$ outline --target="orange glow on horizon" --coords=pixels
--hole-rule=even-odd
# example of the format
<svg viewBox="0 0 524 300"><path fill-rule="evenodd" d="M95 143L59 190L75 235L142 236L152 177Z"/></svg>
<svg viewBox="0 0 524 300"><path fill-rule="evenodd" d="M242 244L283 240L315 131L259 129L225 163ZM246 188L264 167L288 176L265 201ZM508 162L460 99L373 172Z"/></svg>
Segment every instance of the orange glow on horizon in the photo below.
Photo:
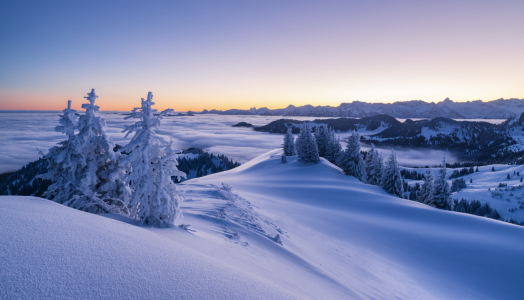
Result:
<svg viewBox="0 0 524 300"><path fill-rule="evenodd" d="M325 100L318 100L322 97L300 98L291 96L279 98L273 98L253 97L249 99L232 95L228 97L217 97L211 100L205 97L172 95L158 95L153 91L155 107L158 111L171 108L177 111L192 111L199 112L205 109L210 110L215 109L219 110L236 109L248 110L253 107L259 108L264 107L271 109L285 108L289 105L300 106L306 105L321 106L338 106L342 103L350 103L354 101L373 103L390 103L402 101L419 100L436 103L442 101L447 97L456 102L463 102L477 100L490 101L502 98L507 99L515 98L524 100L524 90L514 95L492 95L485 97L467 98L467 94L459 98L444 94L434 96L429 99L404 98L392 97L387 100L387 95L377 94L375 98L371 97L348 99L337 95L337 91L326 92ZM84 95L32 93L8 93L0 91L0 110L61 110L65 108L68 100L72 100L72 108L81 111L81 105L86 102ZM98 92L97 104L102 111L129 111L140 105L140 99L145 96L137 96L113 95L105 97ZM368 93L366 89L361 93Z"/></svg>

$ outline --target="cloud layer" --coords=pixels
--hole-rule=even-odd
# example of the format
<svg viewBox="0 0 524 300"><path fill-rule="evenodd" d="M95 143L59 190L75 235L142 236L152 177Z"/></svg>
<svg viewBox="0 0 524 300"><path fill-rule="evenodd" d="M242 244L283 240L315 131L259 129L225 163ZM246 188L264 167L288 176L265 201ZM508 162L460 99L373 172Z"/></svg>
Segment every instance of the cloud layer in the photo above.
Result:
<svg viewBox="0 0 524 300"><path fill-rule="evenodd" d="M178 148L198 147L217 154L223 154L239 162L243 163L275 148L279 148L282 143L283 136L279 134L256 132L249 128L231 126L240 122L247 122L259 127L282 117L276 116L233 116L197 115L193 117L168 117L164 119L158 133L168 139L172 139ZM63 134L55 132L54 128L58 123L59 112L0 112L2 137L0 145L0 173L17 170L29 162L38 159L40 155L38 149L44 152L66 138ZM454 161L446 151L424 151L397 149L397 155L401 164L410 165L418 165L439 164L445 155L449 157L448 161ZM131 124L133 120L124 120L122 113L112 112L103 112L99 115L106 119L107 126L106 131L111 140L116 144L125 145L131 137L125 138L122 132L124 125ZM301 117L293 117L300 120L311 120L315 118ZM387 156L390 149L383 149L383 156ZM350 133L342 133L341 139L347 137Z"/></svg>

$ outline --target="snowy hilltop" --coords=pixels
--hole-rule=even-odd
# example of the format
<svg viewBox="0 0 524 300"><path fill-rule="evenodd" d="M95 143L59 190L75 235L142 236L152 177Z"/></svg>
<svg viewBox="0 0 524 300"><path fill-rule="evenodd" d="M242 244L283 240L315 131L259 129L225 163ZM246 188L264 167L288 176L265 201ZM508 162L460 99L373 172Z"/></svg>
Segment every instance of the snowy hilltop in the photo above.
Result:
<svg viewBox="0 0 524 300"><path fill-rule="evenodd" d="M368 103L359 101L355 101L350 103L342 103L338 107L326 106L317 106L307 105L298 107L291 105L283 109L253 108L246 110L234 109L224 110L205 110L201 112L204 114L243 115L299 116L322 117L346 117L361 118L381 114L385 114L397 118L430 118L443 117L455 119L506 119L520 115L524 110L524 99L501 99L485 102L481 100L462 102L454 102L448 98L437 103L418 100L406 101L391 103Z"/></svg>
<svg viewBox="0 0 524 300"><path fill-rule="evenodd" d="M520 299L522 294L520 286L524 264L521 258L524 245L523 227L472 215L437 209L423 204L392 196L379 187L363 183L351 176L342 175L341 170L321 157L318 164L305 164L297 161L297 156L288 157L286 163L281 162L282 149L278 149L263 155L235 169L185 181L178 185L186 200L179 205L184 217L178 220L178 226L164 229L139 226L139 222L116 214L93 215L39 198L6 196L0 197L0 210L4 212L0 222L0 239L11 242L0 245L0 298L98 298L211 299L464 299Z"/></svg>

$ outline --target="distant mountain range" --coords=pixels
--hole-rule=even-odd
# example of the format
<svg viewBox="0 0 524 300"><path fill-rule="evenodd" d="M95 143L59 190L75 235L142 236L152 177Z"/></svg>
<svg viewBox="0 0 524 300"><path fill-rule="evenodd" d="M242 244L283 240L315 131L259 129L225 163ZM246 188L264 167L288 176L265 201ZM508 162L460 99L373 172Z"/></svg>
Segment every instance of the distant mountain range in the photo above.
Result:
<svg viewBox="0 0 524 300"><path fill-rule="evenodd" d="M232 109L223 111L221 110L203 110L201 114L242 115L263 115L286 116L334 117L345 117L360 118L383 114L402 119L413 118L431 118L444 117L454 119L506 119L518 116L524 111L524 99L501 99L485 102L481 100L462 102L454 102L448 98L443 101L436 103L430 103L418 100L390 103L369 103L357 101L349 103L342 103L338 107L326 106L317 106L307 105L298 107L291 105L283 109L253 108L248 110Z"/></svg>

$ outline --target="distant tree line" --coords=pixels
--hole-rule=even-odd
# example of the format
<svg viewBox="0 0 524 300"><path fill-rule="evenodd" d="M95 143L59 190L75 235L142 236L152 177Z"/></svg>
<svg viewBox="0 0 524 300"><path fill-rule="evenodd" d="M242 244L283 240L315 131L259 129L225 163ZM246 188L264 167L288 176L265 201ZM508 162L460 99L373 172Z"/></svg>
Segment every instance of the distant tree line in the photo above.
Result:
<svg viewBox="0 0 524 300"><path fill-rule="evenodd" d="M404 197L404 191L400 171L395 152L393 150L384 164L381 154L372 146L370 150L366 152L362 152L360 146L360 134L354 130L348 138L346 148L342 149L339 138L335 136L335 131L324 125L317 126L314 135L308 122L303 123L299 133L295 141L291 128L288 128L287 132L284 137L283 148L283 156L292 156L297 155L300 162L307 164L314 164L319 162L321 156L341 168L344 174L355 177L361 181L366 183L383 187L388 193L393 194L399 197ZM288 159L282 158L284 164Z"/></svg>

